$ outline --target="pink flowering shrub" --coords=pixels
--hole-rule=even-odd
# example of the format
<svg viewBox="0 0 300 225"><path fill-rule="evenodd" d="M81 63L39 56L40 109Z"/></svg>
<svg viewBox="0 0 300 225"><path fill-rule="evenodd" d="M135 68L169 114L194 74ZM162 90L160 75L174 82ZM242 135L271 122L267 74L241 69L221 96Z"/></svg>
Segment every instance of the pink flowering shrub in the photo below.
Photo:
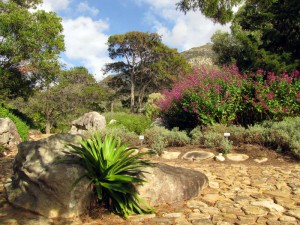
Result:
<svg viewBox="0 0 300 225"><path fill-rule="evenodd" d="M250 74L248 83L244 90L248 91L243 96L244 100L241 104L243 105L243 110L237 113L237 122L244 125L253 124L265 120L274 120L278 121L283 119L283 117L290 116L296 116L300 115L300 73L296 70L291 74L289 75L285 73L278 75L273 74L275 73L258 70L255 74Z"/></svg>
<svg viewBox="0 0 300 225"><path fill-rule="evenodd" d="M272 73L266 73L258 70L256 74L241 74L236 66L224 67L222 71L208 70L204 68L195 69L192 73L184 76L179 80L175 82L172 89L163 91L164 98L157 103L162 111L162 115L166 122L172 127L176 126L182 128L192 128L198 125L204 125L217 123L228 124L232 123L246 125L267 119L280 119L285 116L299 115L300 95L300 89L299 72L297 71L290 75L284 74L276 76Z"/></svg>

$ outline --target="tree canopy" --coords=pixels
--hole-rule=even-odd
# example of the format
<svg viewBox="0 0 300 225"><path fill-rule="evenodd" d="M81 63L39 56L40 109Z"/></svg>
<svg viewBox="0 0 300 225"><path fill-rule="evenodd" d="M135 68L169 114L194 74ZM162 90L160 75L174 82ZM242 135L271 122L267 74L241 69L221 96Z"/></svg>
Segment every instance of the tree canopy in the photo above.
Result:
<svg viewBox="0 0 300 225"><path fill-rule="evenodd" d="M300 70L300 6L298 0L278 0L270 1L248 0L239 10L236 14L231 27L231 34L224 32L217 32L212 36L213 48L218 56L218 64L229 64L236 63L239 68L243 70L258 69L262 69L279 73L286 71L290 72L296 68Z"/></svg>
<svg viewBox="0 0 300 225"><path fill-rule="evenodd" d="M50 133L51 128L55 127L62 131L62 129L69 129L70 122L84 113L91 111L98 111L99 105L107 96L107 91L97 83L92 74L89 74L87 69L83 67L75 67L65 71L60 71L60 73L56 74L55 81L42 90L36 90L33 96L31 96L27 101L23 101L20 99L14 101L15 106L31 117L41 129L45 129L46 133Z"/></svg>
<svg viewBox="0 0 300 225"><path fill-rule="evenodd" d="M41 78L40 74L47 75L41 72L53 67L58 67L58 57L60 52L64 50L64 42L62 33L63 29L61 22L61 18L57 16L54 12L46 12L42 10L31 11L35 6L42 1L36 0L9 0L5 1L0 1L0 60L1 72L0 76L9 83L4 85L1 78L0 86L2 85L13 88L11 89L7 89L7 92L15 92L11 90L16 90L18 85L12 82L16 77L19 84L26 84L28 87L32 82L37 80L37 78ZM15 96L7 96L11 98Z"/></svg>
<svg viewBox="0 0 300 225"><path fill-rule="evenodd" d="M105 65L105 72L112 71L123 75L124 80L128 80L130 84L131 100L130 107L132 112L134 112L135 106L135 93L137 89L139 92L138 97L139 105L141 105L145 92L150 86L153 88L158 85L158 83L163 81L167 82L178 75L180 70L183 72L191 68L190 67L184 58L174 49L169 48L161 42L161 37L155 33L147 33L136 31L110 36L108 40L108 48L109 54L112 59L118 59L119 61Z"/></svg>
<svg viewBox="0 0 300 225"><path fill-rule="evenodd" d="M239 5L244 0L181 0L181 1L177 3L177 8L185 13L186 13L191 10L195 10L193 11L199 10L207 17L211 19L215 22L220 22L218 23L224 24L231 21L233 17L233 7Z"/></svg>

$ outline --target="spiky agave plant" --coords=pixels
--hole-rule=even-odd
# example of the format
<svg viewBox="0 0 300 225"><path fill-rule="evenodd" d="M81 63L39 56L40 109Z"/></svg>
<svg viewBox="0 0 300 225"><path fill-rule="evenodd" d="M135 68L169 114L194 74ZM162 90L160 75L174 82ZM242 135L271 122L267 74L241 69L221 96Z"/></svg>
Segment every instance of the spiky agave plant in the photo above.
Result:
<svg viewBox="0 0 300 225"><path fill-rule="evenodd" d="M121 141L119 137L114 137L112 134L105 137L103 142L99 133L97 133L91 138L80 141L80 146L70 144L71 148L71 152L77 155L83 160L78 161L87 171L85 175L79 179L79 180L85 176L88 177L99 201L103 203L116 213L126 218L133 213L143 214L152 212L153 208L149 206L146 202L139 197L135 189L134 184L141 184L146 181L137 177L142 171L143 167L152 166L151 161L140 158L144 155L150 153L143 153L133 154L136 149L132 148L127 149L127 145L121 145Z"/></svg>

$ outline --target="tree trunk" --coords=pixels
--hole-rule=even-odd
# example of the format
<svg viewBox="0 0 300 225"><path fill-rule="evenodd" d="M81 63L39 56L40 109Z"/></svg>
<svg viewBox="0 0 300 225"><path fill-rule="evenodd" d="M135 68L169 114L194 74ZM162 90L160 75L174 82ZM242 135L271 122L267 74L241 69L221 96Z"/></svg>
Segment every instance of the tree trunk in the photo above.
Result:
<svg viewBox="0 0 300 225"><path fill-rule="evenodd" d="M111 111L113 114L114 108L114 102L112 100L111 105Z"/></svg>
<svg viewBox="0 0 300 225"><path fill-rule="evenodd" d="M138 99L139 111L140 112L141 112L143 100L146 87L144 86L143 86L140 91Z"/></svg>
<svg viewBox="0 0 300 225"><path fill-rule="evenodd" d="M144 98L145 92L147 88L150 84L151 83L150 81L146 83L141 87L138 98L139 112L141 112L143 100Z"/></svg>
<svg viewBox="0 0 300 225"><path fill-rule="evenodd" d="M135 75L131 74L131 80L130 78L131 82L131 97L130 112L133 113L134 113L135 99L135 89L134 76Z"/></svg>
<svg viewBox="0 0 300 225"><path fill-rule="evenodd" d="M45 126L46 124L45 129L46 134L50 134L51 130L51 110L48 110L45 114L46 123Z"/></svg>
<svg viewBox="0 0 300 225"><path fill-rule="evenodd" d="M47 118L46 122L46 126L45 130L46 134L50 134L51 130L51 124L49 120Z"/></svg>

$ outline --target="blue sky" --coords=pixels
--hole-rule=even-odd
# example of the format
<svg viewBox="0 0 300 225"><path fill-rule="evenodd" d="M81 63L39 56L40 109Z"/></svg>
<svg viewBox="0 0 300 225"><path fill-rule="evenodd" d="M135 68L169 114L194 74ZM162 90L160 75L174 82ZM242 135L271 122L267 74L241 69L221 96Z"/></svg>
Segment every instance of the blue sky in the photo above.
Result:
<svg viewBox="0 0 300 225"><path fill-rule="evenodd" d="M44 3L39 7L47 11L55 11L62 19L64 30L66 50L61 56L61 61L69 67L78 66L85 66L91 74L94 74L96 79L100 80L104 78L101 68L107 63L111 62L107 50L107 40L110 35L125 33L129 31L134 31L155 32L162 35L162 42L172 48L177 48L179 52L195 47L203 45L210 41L211 36L217 29L229 31L229 24L225 26L215 24L206 18L199 12L189 12L186 14L176 10L176 5L177 0L44 0Z"/></svg>

